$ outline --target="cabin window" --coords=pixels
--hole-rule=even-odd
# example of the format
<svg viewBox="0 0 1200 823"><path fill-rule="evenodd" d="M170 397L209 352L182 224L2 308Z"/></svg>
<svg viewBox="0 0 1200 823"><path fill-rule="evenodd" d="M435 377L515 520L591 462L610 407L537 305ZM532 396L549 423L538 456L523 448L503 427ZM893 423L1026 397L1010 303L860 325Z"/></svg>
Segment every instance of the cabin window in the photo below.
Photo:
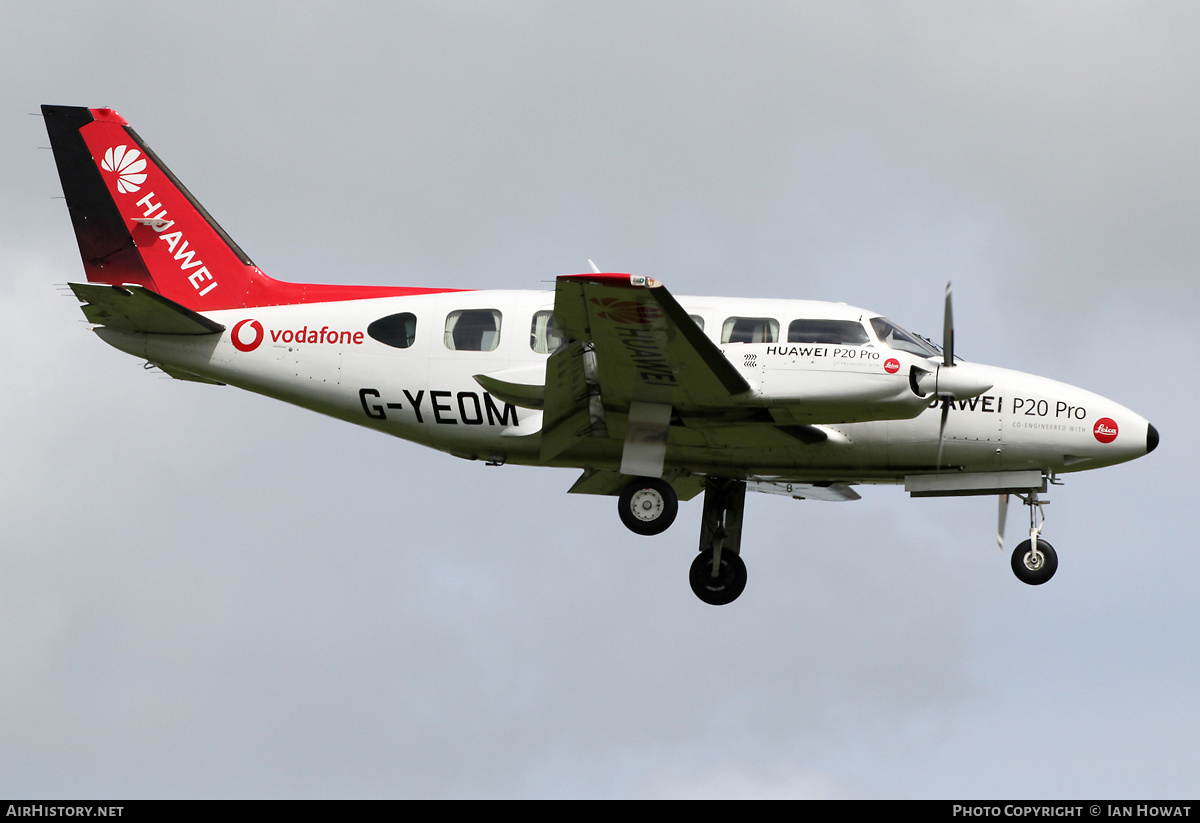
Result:
<svg viewBox="0 0 1200 823"><path fill-rule="evenodd" d="M544 310L535 313L532 321L530 343L532 350L537 353L546 354L554 352L566 339L555 332L554 316L552 311Z"/></svg>
<svg viewBox="0 0 1200 823"><path fill-rule="evenodd" d="M822 319L799 319L789 323L787 343L823 343L841 345L864 345L871 342L864 327L858 321Z"/></svg>
<svg viewBox="0 0 1200 823"><path fill-rule="evenodd" d="M705 325L703 316L698 315L689 315L689 318L696 324L702 332Z"/></svg>
<svg viewBox="0 0 1200 823"><path fill-rule="evenodd" d="M773 343L778 341L779 335L779 322L771 318L730 317L723 323L721 339L721 343Z"/></svg>
<svg viewBox="0 0 1200 823"><path fill-rule="evenodd" d="M411 347L415 339L416 319L415 315L406 312L390 315L376 320L367 327L367 334L377 341L389 346L401 349Z"/></svg>
<svg viewBox="0 0 1200 823"><path fill-rule="evenodd" d="M447 316L444 337L445 346L450 350L465 351L493 351L498 347L500 335L501 319L501 312L497 310L479 309L452 312Z"/></svg>

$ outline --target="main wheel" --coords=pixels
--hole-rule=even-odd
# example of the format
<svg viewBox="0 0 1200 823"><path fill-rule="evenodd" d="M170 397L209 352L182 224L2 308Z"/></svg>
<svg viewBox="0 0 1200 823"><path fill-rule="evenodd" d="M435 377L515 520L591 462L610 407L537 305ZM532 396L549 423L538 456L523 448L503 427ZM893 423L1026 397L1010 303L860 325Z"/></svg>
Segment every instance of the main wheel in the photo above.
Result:
<svg viewBox="0 0 1200 823"><path fill-rule="evenodd" d="M701 552L692 563L689 575L691 587L698 598L709 605L723 605L733 602L744 590L747 578L746 566L738 554L731 552L722 552L719 574L713 577L712 552Z"/></svg>
<svg viewBox="0 0 1200 823"><path fill-rule="evenodd" d="M1031 549L1031 540L1026 540L1019 544L1013 552L1011 564L1015 575L1023 582L1030 585L1040 585L1051 579L1056 571L1058 563L1056 552L1048 542L1038 539L1036 552Z"/></svg>
<svg viewBox="0 0 1200 823"><path fill-rule="evenodd" d="M663 480L656 478L638 478L628 483L619 498L619 515L625 526L635 533L643 535L654 535L663 532L673 523L678 511L678 498L673 488Z"/></svg>

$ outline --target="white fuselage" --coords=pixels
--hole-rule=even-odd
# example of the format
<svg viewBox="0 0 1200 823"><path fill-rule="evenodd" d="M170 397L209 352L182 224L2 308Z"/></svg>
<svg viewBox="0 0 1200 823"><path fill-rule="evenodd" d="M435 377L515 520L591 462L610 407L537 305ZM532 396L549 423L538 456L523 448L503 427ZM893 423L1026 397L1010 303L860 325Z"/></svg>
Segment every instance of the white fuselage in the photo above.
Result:
<svg viewBox="0 0 1200 823"><path fill-rule="evenodd" d="M1088 391L1034 375L972 363L969 367L992 387L975 397L956 401L917 397L908 387L910 367L934 367L936 360L888 347L871 330L872 312L837 304L806 301L681 297L679 302L765 400L744 418L709 421L700 416L677 420L669 432L666 466L682 471L730 477L890 483L937 468L941 402L950 403L940 462L970 472L1029 470L1069 472L1122 462L1147 453L1147 421L1123 406ZM470 459L539 464L542 411L497 400L473 376L524 369L534 375L549 355L535 351L536 315L554 309L553 291L465 291L209 312L205 315L227 327L220 335L146 335L102 327L96 333L115 347L166 367L249 390ZM448 347L447 317L463 310L491 310L500 314L500 334L492 350L456 350ZM838 318L862 322L871 339L862 345L788 342L789 323L799 318ZM892 418L848 423L820 405L822 391L847 399L857 391L894 397ZM551 465L617 469L622 447L621 440L595 436L553 458ZM722 342L722 330L732 316L778 320L774 342ZM410 345L402 348L380 342L367 333L372 321L402 313L411 314L417 324ZM789 427L817 426L828 438L811 443L788 432ZM891 359L900 367L882 368Z"/></svg>

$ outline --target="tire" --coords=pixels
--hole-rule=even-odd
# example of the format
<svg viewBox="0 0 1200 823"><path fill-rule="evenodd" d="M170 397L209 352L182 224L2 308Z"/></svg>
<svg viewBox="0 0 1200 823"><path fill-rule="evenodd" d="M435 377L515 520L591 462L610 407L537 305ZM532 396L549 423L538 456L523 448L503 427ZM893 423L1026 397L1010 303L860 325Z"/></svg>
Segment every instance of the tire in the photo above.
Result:
<svg viewBox="0 0 1200 823"><path fill-rule="evenodd" d="M1026 540L1019 544L1013 552L1011 564L1014 574L1023 582L1029 585L1040 585L1051 579L1056 572L1058 564L1057 555L1053 547L1046 541L1038 539L1037 546L1042 558L1040 565L1036 563L1031 550L1031 540Z"/></svg>
<svg viewBox="0 0 1200 823"><path fill-rule="evenodd" d="M724 605L732 602L738 598L744 590L747 579L746 566L738 554L730 552L721 552L721 572L715 579L712 575L712 553L702 551L691 564L689 579L693 591L699 599L710 605Z"/></svg>
<svg viewBox="0 0 1200 823"><path fill-rule="evenodd" d="M663 480L656 478L638 478L628 483L619 498L618 507L620 517L625 526L635 533L643 535L656 535L670 527L676 518L678 510L678 498L673 488Z"/></svg>

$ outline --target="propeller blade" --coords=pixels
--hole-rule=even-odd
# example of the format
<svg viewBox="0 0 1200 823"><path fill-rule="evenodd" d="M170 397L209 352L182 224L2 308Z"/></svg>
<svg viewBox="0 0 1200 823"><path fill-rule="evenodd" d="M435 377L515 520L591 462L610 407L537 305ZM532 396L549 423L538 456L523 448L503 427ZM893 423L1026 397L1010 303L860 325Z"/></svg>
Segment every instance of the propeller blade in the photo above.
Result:
<svg viewBox="0 0 1200 823"><path fill-rule="evenodd" d="M941 398L942 407L939 428L938 446L936 463L937 471L940 471L942 467L942 449L944 441L944 434L950 410L951 402L948 398Z"/></svg>
<svg viewBox="0 0 1200 823"><path fill-rule="evenodd" d="M997 536L998 542L998 550L1002 553L1004 549L1004 537L1009 497L1008 493L999 496L998 519L998 532Z"/></svg>
<svg viewBox="0 0 1200 823"><path fill-rule="evenodd" d="M951 286L951 281L947 281L946 289L944 319L943 346L944 366L953 366L954 350L954 331L952 311Z"/></svg>

